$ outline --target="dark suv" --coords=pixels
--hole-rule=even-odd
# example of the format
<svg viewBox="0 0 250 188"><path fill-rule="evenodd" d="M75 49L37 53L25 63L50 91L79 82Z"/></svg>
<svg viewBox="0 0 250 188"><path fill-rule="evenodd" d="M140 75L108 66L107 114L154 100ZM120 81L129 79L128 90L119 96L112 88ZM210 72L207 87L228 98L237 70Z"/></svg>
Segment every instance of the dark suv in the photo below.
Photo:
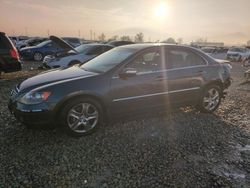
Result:
<svg viewBox="0 0 250 188"><path fill-rule="evenodd" d="M84 135L92 132L104 122L108 122L116 118L129 115L133 116L140 113L171 109L175 106L186 106L193 105L197 107L200 111L210 113L217 109L221 101L225 89L229 87L230 83L230 72L231 66L223 62L219 62L199 50L190 47L173 45L159 44L134 44L115 48L99 56L80 66L76 66L66 69L58 69L54 71L47 72L28 79L18 85L13 89L10 97L9 108L16 118L25 124L42 124L46 123L57 122L69 133L76 136Z"/></svg>
<svg viewBox="0 0 250 188"><path fill-rule="evenodd" d="M20 71L22 68L21 63L19 59L19 55L16 49L9 38L8 38L6 34L2 32L0 32L0 72L9 72Z"/></svg>

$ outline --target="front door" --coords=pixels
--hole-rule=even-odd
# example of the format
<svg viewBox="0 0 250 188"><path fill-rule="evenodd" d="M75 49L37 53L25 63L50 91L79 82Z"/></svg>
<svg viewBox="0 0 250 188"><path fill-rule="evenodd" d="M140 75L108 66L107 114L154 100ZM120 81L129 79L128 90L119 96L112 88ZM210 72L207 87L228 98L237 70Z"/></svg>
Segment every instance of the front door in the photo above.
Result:
<svg viewBox="0 0 250 188"><path fill-rule="evenodd" d="M161 52L158 47L154 49L148 50L141 53L122 68L117 72L122 72L123 70L130 69L136 70L137 72L134 76L128 77L122 77L117 74L112 78L111 85L112 93L111 91L112 99L112 104L111 109L113 114L135 113L145 111L149 111L162 104L159 104L158 96L163 90L159 88L158 78L162 69L161 62Z"/></svg>

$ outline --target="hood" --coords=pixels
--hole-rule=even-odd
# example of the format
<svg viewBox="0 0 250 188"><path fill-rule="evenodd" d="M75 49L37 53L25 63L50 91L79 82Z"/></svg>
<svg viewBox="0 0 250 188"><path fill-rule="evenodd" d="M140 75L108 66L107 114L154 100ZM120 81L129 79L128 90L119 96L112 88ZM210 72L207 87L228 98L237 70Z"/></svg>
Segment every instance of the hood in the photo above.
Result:
<svg viewBox="0 0 250 188"><path fill-rule="evenodd" d="M65 41L62 39L58 37L54 36L50 36L49 39L55 43L61 48L64 49L65 52L72 50L78 53L74 48L75 47L73 47Z"/></svg>
<svg viewBox="0 0 250 188"><path fill-rule="evenodd" d="M19 85L19 89L20 91L24 90L28 88L31 89L52 83L59 81L65 81L69 79L77 78L82 77L87 77L97 75L97 73L96 73L85 71L78 66L74 66L66 69L58 69L50 71L45 72L38 75L30 78L24 81Z"/></svg>

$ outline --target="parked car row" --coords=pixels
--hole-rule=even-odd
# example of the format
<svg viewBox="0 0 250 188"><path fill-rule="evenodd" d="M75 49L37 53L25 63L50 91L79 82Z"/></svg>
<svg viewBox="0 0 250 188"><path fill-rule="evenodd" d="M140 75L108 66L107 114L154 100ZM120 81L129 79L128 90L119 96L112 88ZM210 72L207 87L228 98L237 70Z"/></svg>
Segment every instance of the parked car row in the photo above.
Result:
<svg viewBox="0 0 250 188"><path fill-rule="evenodd" d="M247 48L233 47L229 49L227 53L226 58L229 60L233 60L239 62L245 59L250 57L250 49Z"/></svg>
<svg viewBox="0 0 250 188"><path fill-rule="evenodd" d="M46 55L51 55L60 52L64 51L63 50L62 48L52 41L50 40L46 41L45 41L35 46L22 48L20 51L20 55L23 60L29 60L42 61L43 59Z"/></svg>
<svg viewBox="0 0 250 188"><path fill-rule="evenodd" d="M201 47L201 50L209 55L221 53L227 53L228 49L229 48L223 47Z"/></svg>

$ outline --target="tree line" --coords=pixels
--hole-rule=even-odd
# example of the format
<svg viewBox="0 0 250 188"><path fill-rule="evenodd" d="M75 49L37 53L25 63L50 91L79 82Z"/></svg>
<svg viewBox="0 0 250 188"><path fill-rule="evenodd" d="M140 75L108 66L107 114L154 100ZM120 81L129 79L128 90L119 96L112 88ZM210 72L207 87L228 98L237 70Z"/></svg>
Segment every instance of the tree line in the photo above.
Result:
<svg viewBox="0 0 250 188"><path fill-rule="evenodd" d="M121 36L115 35L110 38L107 39L104 33L102 33L98 36L98 40L101 41L115 41L119 40L126 41L133 41L137 43L139 43L146 42L145 39L144 38L144 34L141 32L137 33L134 37L128 36L130 35L125 35ZM158 40L152 42L160 42L176 44L181 44L183 43L183 39L182 38L178 38L176 41L174 38L171 37L167 39L162 41ZM147 42L151 42L152 41L147 41Z"/></svg>

